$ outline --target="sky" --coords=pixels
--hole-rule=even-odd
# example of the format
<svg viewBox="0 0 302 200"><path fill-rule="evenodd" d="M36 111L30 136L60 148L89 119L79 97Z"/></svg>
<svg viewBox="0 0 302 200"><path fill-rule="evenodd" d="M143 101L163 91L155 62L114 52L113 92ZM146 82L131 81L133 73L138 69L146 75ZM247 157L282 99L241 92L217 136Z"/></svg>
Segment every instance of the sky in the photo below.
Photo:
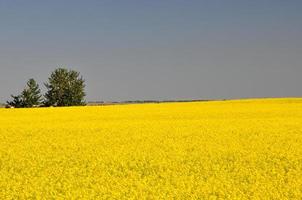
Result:
<svg viewBox="0 0 302 200"><path fill-rule="evenodd" d="M49 1L31 0L0 0L0 103L9 100L10 94L19 94L30 77L37 80L43 92L45 91L44 83L52 71L58 67L64 67L79 71L86 81L86 101L162 100L199 99L230 99L264 97L302 97L302 0L296 0L178 0L53 0Z"/></svg>

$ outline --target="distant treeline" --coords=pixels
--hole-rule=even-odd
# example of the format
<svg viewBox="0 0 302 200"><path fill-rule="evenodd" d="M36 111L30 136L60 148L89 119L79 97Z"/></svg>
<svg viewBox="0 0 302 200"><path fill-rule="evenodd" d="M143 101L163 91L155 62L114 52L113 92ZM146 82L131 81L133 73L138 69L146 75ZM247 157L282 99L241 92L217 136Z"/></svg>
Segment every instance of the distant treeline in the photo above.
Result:
<svg viewBox="0 0 302 200"><path fill-rule="evenodd" d="M210 100L204 100L202 99L198 100L194 99L192 100L142 100L124 101L91 101L87 103L88 106L101 105L107 105L124 104L137 104L154 103L166 103L189 102L199 102L212 101Z"/></svg>

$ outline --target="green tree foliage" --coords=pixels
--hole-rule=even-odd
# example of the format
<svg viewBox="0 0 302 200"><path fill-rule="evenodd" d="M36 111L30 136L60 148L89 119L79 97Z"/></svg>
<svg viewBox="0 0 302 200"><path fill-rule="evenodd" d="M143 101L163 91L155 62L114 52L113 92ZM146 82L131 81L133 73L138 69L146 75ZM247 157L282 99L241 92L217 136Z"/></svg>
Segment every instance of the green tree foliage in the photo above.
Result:
<svg viewBox="0 0 302 200"><path fill-rule="evenodd" d="M7 101L7 107L12 107L19 108L23 107L23 103L22 96L20 95L16 95L18 96L11 95L11 96L13 100L11 101Z"/></svg>
<svg viewBox="0 0 302 200"><path fill-rule="evenodd" d="M21 93L22 96L24 107L31 107L40 105L42 100L41 89L40 91L39 86L34 79L30 79L27 83L27 87L23 90L22 95Z"/></svg>
<svg viewBox="0 0 302 200"><path fill-rule="evenodd" d="M17 108L40 106L41 102L42 95L40 94L41 92L39 88L39 86L34 79L29 79L29 81L27 83L26 87L22 92L21 94L16 96L12 95L10 96L14 99L12 101L8 101L7 104L8 105Z"/></svg>
<svg viewBox="0 0 302 200"><path fill-rule="evenodd" d="M62 68L57 68L51 75L48 80L48 83L44 83L47 89L47 93L45 95L45 103L44 101L45 106L73 106L84 105L85 103L84 99L85 95L84 88L85 90L85 80L81 77L79 72L73 70L69 70Z"/></svg>

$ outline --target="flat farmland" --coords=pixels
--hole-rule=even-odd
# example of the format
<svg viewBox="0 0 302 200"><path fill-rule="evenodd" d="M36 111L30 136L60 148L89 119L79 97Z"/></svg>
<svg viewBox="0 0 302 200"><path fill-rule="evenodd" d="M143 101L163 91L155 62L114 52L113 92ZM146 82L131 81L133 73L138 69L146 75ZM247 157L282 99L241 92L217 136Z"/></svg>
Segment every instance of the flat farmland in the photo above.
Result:
<svg viewBox="0 0 302 200"><path fill-rule="evenodd" d="M302 199L302 99L289 98L287 99L264 99L177 103L143 104L56 108L14 109L0 109L0 199L107 199L252 199Z"/></svg>

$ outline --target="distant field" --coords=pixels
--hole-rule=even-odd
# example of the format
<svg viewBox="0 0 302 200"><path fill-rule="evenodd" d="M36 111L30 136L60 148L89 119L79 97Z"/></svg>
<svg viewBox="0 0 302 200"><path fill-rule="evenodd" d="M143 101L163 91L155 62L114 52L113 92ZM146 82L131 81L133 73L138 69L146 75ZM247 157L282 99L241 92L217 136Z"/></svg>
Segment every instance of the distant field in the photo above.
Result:
<svg viewBox="0 0 302 200"><path fill-rule="evenodd" d="M119 105L60 108L18 109L0 109L0 199L26 199L30 198L61 199L105 198L126 199L198 199L302 199L302 99L257 99L252 100L217 101L205 102Z"/></svg>

